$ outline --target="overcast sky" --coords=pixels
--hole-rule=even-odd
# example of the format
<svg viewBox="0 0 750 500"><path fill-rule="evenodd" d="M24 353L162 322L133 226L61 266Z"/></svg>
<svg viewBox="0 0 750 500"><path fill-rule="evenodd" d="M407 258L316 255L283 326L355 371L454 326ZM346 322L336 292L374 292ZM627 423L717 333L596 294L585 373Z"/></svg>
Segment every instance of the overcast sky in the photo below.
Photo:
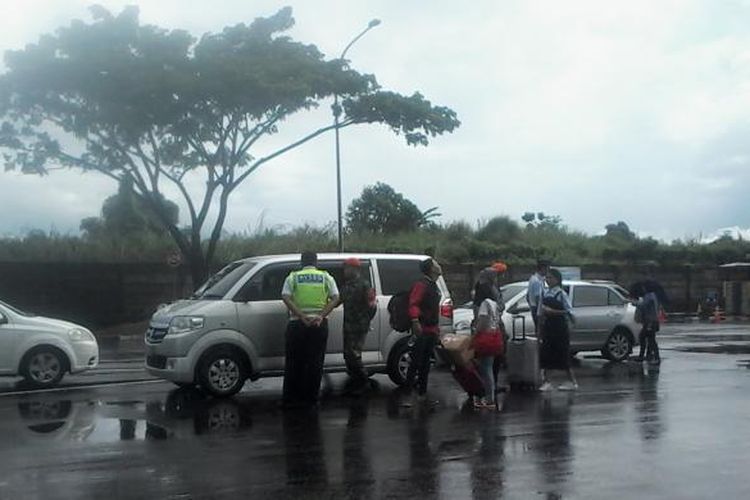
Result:
<svg viewBox="0 0 750 500"><path fill-rule="evenodd" d="M750 0L509 1L367 1L173 0L133 1L98 1L116 13L127 4L138 4L142 22L187 30L197 36L272 13L286 5L293 6L296 25L290 33L297 40L315 44L329 57L337 56L349 40L375 17L383 21L348 52L354 68L375 74L382 86L408 94L417 89L435 103L455 108L463 125L453 134L436 138L428 148L412 148L381 126L366 126L341 131L344 205L377 180L390 184L424 209L438 205L444 222L461 219L473 223L501 213L517 219L527 210L558 214L569 227L599 234L607 223L623 220L640 234L666 239L704 236L726 227L750 228ZM336 218L334 136L326 135L260 169L234 194L227 223L229 231L253 231L262 219L266 226L332 223ZM0 171L0 235L19 234L34 227L76 233L81 218L98 214L103 200L116 191L116 185L98 175L56 171L44 179ZM95 2L71 0L5 0L0 18L0 51L18 49L74 19L91 20L87 7ZM326 105L319 111L292 121L280 136L291 140L308 129L330 122L330 109Z"/></svg>

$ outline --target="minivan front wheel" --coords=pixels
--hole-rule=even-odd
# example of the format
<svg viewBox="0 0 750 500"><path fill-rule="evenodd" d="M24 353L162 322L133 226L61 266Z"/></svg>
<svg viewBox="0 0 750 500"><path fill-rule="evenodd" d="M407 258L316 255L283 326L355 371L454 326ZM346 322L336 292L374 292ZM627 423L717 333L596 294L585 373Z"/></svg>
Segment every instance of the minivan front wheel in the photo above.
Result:
<svg viewBox="0 0 750 500"><path fill-rule="evenodd" d="M241 390L247 377L244 360L242 356L233 349L217 349L207 354L202 361L199 369L198 376L201 387L212 395L218 397L227 397L235 394Z"/></svg>
<svg viewBox="0 0 750 500"><path fill-rule="evenodd" d="M392 348L388 359L387 370L388 376L396 385L401 386L405 384L408 370L411 363L411 359L410 348L408 344L409 339L407 338L400 341Z"/></svg>
<svg viewBox="0 0 750 500"><path fill-rule="evenodd" d="M630 335L625 330L617 328L613 331L608 338L602 351L603 356L609 360L618 362L623 361L628 358L632 350L633 342Z"/></svg>

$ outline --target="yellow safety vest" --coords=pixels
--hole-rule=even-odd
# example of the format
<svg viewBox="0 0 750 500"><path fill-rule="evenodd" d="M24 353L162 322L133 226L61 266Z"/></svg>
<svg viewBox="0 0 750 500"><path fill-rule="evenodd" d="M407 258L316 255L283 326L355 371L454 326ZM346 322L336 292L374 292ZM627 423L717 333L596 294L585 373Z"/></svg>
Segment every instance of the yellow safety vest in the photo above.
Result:
<svg viewBox="0 0 750 500"><path fill-rule="evenodd" d="M313 268L309 268L296 271L291 273L292 285L292 300L301 311L308 313L314 313L322 311L328 301L329 295L329 290L327 281L328 273L324 271Z"/></svg>

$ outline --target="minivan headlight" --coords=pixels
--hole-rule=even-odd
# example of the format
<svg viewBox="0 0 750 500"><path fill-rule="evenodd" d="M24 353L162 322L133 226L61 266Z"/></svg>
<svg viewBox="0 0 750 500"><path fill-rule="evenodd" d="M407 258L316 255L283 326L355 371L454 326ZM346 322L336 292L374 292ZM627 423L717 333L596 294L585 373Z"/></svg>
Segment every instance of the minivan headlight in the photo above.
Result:
<svg viewBox="0 0 750 500"><path fill-rule="evenodd" d="M179 334L191 332L199 330L204 327L204 318L199 316L177 316L171 320L168 332L170 334Z"/></svg>
<svg viewBox="0 0 750 500"><path fill-rule="evenodd" d="M93 335L89 332L83 329L79 328L74 328L68 331L68 335L71 341L77 342L82 341L93 341L94 339Z"/></svg>

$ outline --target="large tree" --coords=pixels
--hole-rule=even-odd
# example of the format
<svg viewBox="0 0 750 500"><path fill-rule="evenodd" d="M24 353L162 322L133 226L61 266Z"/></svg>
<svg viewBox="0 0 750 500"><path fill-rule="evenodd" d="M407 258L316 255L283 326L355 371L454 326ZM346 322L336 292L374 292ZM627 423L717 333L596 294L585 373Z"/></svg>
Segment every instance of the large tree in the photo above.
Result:
<svg viewBox="0 0 750 500"><path fill-rule="evenodd" d="M231 193L262 165L334 128L326 123L302 136L288 139L283 147L272 149L262 140L276 133L289 116L315 107L336 94L341 98L340 128L366 123L383 123L411 145L427 145L429 138L454 130L459 124L454 110L433 105L419 93L405 96L382 89L372 75L358 73L349 67L346 60L328 59L313 45L299 43L282 34L294 24L290 7L274 15L224 29L221 33L204 35L198 40L182 30L171 31L139 23L137 8L129 7L116 16L99 6L91 8L94 20L89 24L78 20L20 51L6 53L7 72L0 77L0 144L7 168L42 175L55 168L77 168L101 173L117 181L131 178L135 191L157 213L191 267L195 284L205 278L226 218ZM188 210L189 230L184 233L169 217L162 193L166 184L178 189ZM199 194L190 190L185 181L189 173L203 176L204 187Z"/></svg>
<svg viewBox="0 0 750 500"><path fill-rule="evenodd" d="M392 233L404 231L411 231L428 224L436 217L441 216L437 211L437 207L433 207L423 212L411 201L385 183L377 183L372 186L367 186L363 189L362 194L351 202L346 214L347 228L353 232Z"/></svg>
<svg viewBox="0 0 750 500"><path fill-rule="evenodd" d="M163 234L164 228L163 217L166 215L169 224L176 225L179 220L179 207L174 203L168 200L160 200L159 205L163 208L160 218L150 205L145 203L142 197L137 196L133 188L132 178L126 178L120 181L117 193L107 198L103 204L100 217L88 217L81 221L80 228L88 238L115 237L131 238L138 235L147 234Z"/></svg>

